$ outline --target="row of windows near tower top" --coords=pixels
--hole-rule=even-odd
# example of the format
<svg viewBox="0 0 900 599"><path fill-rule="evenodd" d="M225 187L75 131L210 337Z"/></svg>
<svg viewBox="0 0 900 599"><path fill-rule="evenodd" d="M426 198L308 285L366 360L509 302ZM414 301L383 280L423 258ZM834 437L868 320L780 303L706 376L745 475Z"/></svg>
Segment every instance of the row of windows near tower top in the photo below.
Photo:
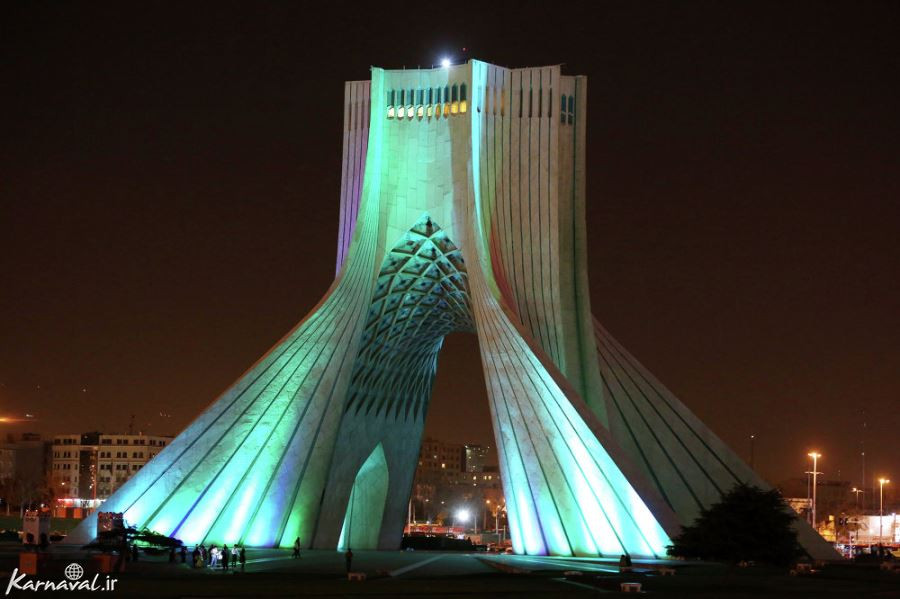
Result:
<svg viewBox="0 0 900 599"><path fill-rule="evenodd" d="M466 113L468 108L466 83L449 86L432 88L394 89L387 91L387 119L415 118L449 116ZM552 88L545 112L542 89L538 89L536 94L530 88L526 97L524 89L519 89L518 117L549 116L553 115L553 101ZM506 112L506 89L487 86L486 97L494 96L491 105L491 114L505 116ZM575 104L575 97L562 94L560 104L560 124L574 124ZM481 106L476 109L481 113Z"/></svg>
<svg viewBox="0 0 900 599"><path fill-rule="evenodd" d="M440 117L442 113L444 117L468 112L467 85L463 83L441 88L388 90L387 95L387 119L406 118Z"/></svg>

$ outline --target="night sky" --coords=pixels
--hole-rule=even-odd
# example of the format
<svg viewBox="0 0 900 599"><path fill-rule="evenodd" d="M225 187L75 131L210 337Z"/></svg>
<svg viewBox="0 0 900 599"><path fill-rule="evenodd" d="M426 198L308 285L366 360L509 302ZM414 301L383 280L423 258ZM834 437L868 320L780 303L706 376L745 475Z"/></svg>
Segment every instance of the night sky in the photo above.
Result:
<svg viewBox="0 0 900 599"><path fill-rule="evenodd" d="M0 415L37 421L0 425L0 433L36 430L46 434L126 430L134 413L136 431L175 434L314 306L333 278L339 205L343 80L367 79L369 66L427 68L446 54L458 62L472 57L511 67L565 63L564 73L588 76L588 231L593 310L606 327L738 453L749 458L749 434L756 434L756 466L769 481L803 475L807 450L821 450L820 471L860 484L860 440L865 439L868 479L883 473L900 481L900 208L900 10L896 3L544 3L377 3L371 11L334 1L330 13L314 13L302 3L151 3L147 5L4 2L0 27ZM455 334L445 342L427 432L446 440L493 443L475 337Z"/></svg>

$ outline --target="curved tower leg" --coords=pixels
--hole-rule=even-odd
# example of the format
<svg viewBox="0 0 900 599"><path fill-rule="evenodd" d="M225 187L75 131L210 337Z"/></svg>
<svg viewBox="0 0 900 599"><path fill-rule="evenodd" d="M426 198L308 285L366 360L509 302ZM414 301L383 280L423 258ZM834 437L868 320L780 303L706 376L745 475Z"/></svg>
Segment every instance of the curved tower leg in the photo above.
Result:
<svg viewBox="0 0 900 599"><path fill-rule="evenodd" d="M102 511L122 512L128 524L174 536L189 544L212 542L256 546L291 545L298 536L307 547L311 542L357 349L372 295L378 248L379 208L377 183L361 185L357 227L344 236L353 239L337 278L323 299L301 322L177 436L175 440L103 503ZM96 537L96 513L70 532L68 542L87 543ZM376 168L379 160L371 160L365 168Z"/></svg>
<svg viewBox="0 0 900 599"><path fill-rule="evenodd" d="M507 507L514 549L519 553L588 556L629 554L662 558L670 541L668 532L678 530L673 516L651 488L637 488L643 478L609 440L598 421L562 378L533 342L529 343L526 333L513 325L506 312L490 297L473 288L473 300Z"/></svg>
<svg viewBox="0 0 900 599"><path fill-rule="evenodd" d="M746 483L765 489L772 487L734 453L729 447L633 356L595 319L594 323L597 352L612 436L653 483L684 524L689 524L707 507L719 500L722 494L738 483ZM798 519L795 523L799 542L814 559L834 560L837 556L830 545L804 521Z"/></svg>
<svg viewBox="0 0 900 599"><path fill-rule="evenodd" d="M356 346L371 284L362 259L357 267L351 264L318 306L298 325L158 455L103 504L103 511L123 512L129 524L172 535L192 544L208 540L256 545L292 544L297 535L308 543L312 530L293 525L295 520L309 521L317 509L327 470L327 461L320 458L332 450L353 360L348 348ZM87 542L95 536L96 519L92 516L70 533L69 541ZM287 530L290 540L282 540Z"/></svg>

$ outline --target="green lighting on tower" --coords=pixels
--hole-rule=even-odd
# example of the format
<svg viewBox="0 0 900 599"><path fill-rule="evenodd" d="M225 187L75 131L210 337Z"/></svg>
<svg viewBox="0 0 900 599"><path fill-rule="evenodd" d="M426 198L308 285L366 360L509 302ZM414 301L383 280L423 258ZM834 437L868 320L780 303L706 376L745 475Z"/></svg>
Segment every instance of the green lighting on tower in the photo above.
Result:
<svg viewBox="0 0 900 599"><path fill-rule="evenodd" d="M737 480L766 485L611 337L591 316L586 264L585 191L586 79L564 75L560 66L509 69L474 60L453 66L448 58L432 69L371 69L371 80L345 83L337 277L318 305L159 454L110 497L100 510L123 512L128 523L197 543L279 547L339 547L396 549L401 537L442 340L451 331L478 335L513 548L520 554L572 556L663 556L673 534ZM96 534L96 514L71 533L70 542L89 542ZM297 258L297 284L307 263L323 258L318 248ZM820 555L815 541L802 529L803 546ZM297 202L323 201L301 192ZM298 235L310 224L297 222Z"/></svg>

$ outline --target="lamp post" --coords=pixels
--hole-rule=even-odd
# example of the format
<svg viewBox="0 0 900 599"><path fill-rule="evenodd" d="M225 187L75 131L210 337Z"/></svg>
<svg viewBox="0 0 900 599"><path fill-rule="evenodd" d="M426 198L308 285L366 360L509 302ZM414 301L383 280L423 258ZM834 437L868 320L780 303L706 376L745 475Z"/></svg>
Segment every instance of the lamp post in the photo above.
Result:
<svg viewBox="0 0 900 599"><path fill-rule="evenodd" d="M754 467L754 448L755 434L751 434L749 438L750 444L750 466L752 470Z"/></svg>
<svg viewBox="0 0 900 599"><path fill-rule="evenodd" d="M878 480L880 487L880 496L879 519L879 543L883 542L883 493L884 485L890 483L890 480L883 477Z"/></svg>
<svg viewBox="0 0 900 599"><path fill-rule="evenodd" d="M862 491L864 490L854 487L850 490L855 494L856 498L856 503L857 509L859 506L859 495L864 492Z"/></svg>
<svg viewBox="0 0 900 599"><path fill-rule="evenodd" d="M811 521L811 507L812 503L811 478L811 471L807 471L803 472L807 475L807 510L806 518L808 523L812 522Z"/></svg>
<svg viewBox="0 0 900 599"><path fill-rule="evenodd" d="M822 455L814 450L813 452L808 453L808 456L813 458L812 483L812 525L815 530L816 528L816 496L817 474L820 474L817 470L817 459Z"/></svg>
<svg viewBox="0 0 900 599"><path fill-rule="evenodd" d="M494 510L495 523L495 527L494 530L495 534L499 535L499 518L500 508L499 503Z"/></svg>

